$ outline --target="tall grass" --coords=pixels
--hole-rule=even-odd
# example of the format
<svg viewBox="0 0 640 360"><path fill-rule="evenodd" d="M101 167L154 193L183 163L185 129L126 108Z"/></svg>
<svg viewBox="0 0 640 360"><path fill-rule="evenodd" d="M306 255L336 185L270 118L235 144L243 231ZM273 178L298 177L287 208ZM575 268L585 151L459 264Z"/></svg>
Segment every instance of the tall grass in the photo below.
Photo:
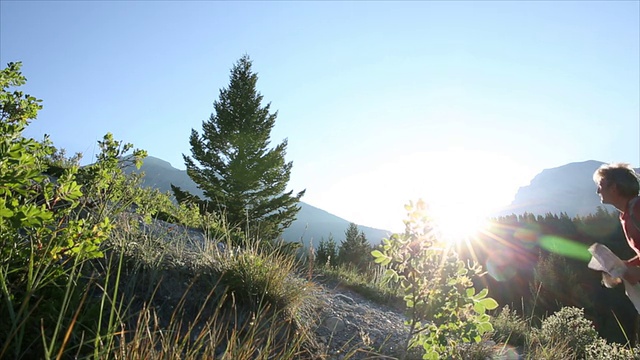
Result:
<svg viewBox="0 0 640 360"><path fill-rule="evenodd" d="M403 301L397 288L395 288L384 279L385 268L381 266L371 266L364 271L362 271L355 267L347 264L343 264L336 266L329 266L325 265L319 266L320 273L331 281L336 282L339 287L346 288L351 290L374 302L385 305L402 308Z"/></svg>
<svg viewBox="0 0 640 360"><path fill-rule="evenodd" d="M24 301L19 314L13 314L10 329L3 329L8 335L2 342L0 357L20 359L37 358L147 359L152 358L185 359L261 359L274 358L289 359L310 357L315 346L309 330L312 284L296 276L297 266L295 258L273 247L269 248L256 243L234 248L229 241L222 247L208 239L192 239L187 232L174 229L163 234L149 232L129 215L119 218L109 240L105 244L105 258L71 264L66 269L66 283L57 284L56 290L64 293L53 317L40 316L48 309L39 309L40 299L29 301L29 293L19 300L3 280L2 305L7 309L15 309L11 301ZM37 281L42 281L43 270L36 268L26 272ZM0 279L15 269L0 268Z"/></svg>

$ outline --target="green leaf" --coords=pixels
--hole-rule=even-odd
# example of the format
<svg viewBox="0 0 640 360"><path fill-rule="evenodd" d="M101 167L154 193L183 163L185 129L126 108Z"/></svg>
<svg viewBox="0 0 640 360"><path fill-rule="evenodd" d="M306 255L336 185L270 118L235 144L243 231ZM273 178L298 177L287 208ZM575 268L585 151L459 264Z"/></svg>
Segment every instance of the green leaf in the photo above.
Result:
<svg viewBox="0 0 640 360"><path fill-rule="evenodd" d="M477 323L477 328L480 333L484 333L489 332L495 330L490 322L483 322L478 324Z"/></svg>
<svg viewBox="0 0 640 360"><path fill-rule="evenodd" d="M74 181L73 181L62 184L58 190L60 197L65 200L75 200L79 198L83 195L81 191L81 186Z"/></svg>
<svg viewBox="0 0 640 360"><path fill-rule="evenodd" d="M476 302L474 305L474 311L479 314L484 314L486 310L484 306L480 302Z"/></svg>
<svg viewBox="0 0 640 360"><path fill-rule="evenodd" d="M483 288L479 293L474 296L474 299L479 300L485 298L488 294L488 290L487 288Z"/></svg>
<svg viewBox="0 0 640 360"><path fill-rule="evenodd" d="M7 218L8 218L14 215L14 212L8 208L4 206L4 203L0 203L0 217Z"/></svg>
<svg viewBox="0 0 640 360"><path fill-rule="evenodd" d="M492 310L498 307L498 305L497 301L492 298L485 298L478 303L480 303L488 310Z"/></svg>
<svg viewBox="0 0 640 360"><path fill-rule="evenodd" d="M391 258L378 250L375 250L371 252L371 254L374 258L374 262L380 264L384 266L389 264L391 260Z"/></svg>

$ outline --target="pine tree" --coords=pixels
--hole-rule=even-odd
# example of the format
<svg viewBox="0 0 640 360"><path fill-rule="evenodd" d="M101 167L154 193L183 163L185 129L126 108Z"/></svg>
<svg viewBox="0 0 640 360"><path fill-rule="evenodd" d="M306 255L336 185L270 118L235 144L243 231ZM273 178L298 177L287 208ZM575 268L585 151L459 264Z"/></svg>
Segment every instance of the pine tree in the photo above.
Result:
<svg viewBox="0 0 640 360"><path fill-rule="evenodd" d="M355 223L350 223L349 226L345 232L345 238L340 247L338 256L340 264L353 264L361 270L365 269L372 258L370 254L371 248L364 233L360 231Z"/></svg>
<svg viewBox="0 0 640 360"><path fill-rule="evenodd" d="M204 193L206 201L173 186L174 193L179 202L185 201L198 202L202 211L221 213L231 228L272 240L291 224L300 208L297 204L304 194L304 190L294 195L292 190L285 193L293 162L285 162L287 139L269 150L271 132L278 113L270 113L270 104L262 106L263 96L255 89L258 77L252 70L252 61L245 54L231 69L229 86L220 90L219 99L214 102L214 111L208 120L202 123L202 135L193 128L190 139L192 157L183 155L188 174Z"/></svg>
<svg viewBox="0 0 640 360"><path fill-rule="evenodd" d="M330 232L328 240L321 239L319 243L316 255L316 262L320 265L333 265L337 262L338 252L338 248L337 244L334 239L333 235Z"/></svg>

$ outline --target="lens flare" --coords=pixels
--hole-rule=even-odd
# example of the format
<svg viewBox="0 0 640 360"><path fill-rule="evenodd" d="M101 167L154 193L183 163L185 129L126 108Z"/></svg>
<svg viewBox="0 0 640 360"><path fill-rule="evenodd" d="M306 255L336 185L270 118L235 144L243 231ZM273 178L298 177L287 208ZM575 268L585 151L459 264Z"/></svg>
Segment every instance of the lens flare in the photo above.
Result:
<svg viewBox="0 0 640 360"><path fill-rule="evenodd" d="M532 248L537 244L539 234L539 230L523 227L516 229L513 235L514 239L516 239L520 241L522 245L528 248Z"/></svg>
<svg viewBox="0 0 640 360"><path fill-rule="evenodd" d="M513 278L517 273L514 267L510 264L501 264L494 259L491 258L486 261L486 269L489 275L497 281L500 282L504 282L509 280Z"/></svg>
<svg viewBox="0 0 640 360"><path fill-rule="evenodd" d="M540 247L550 252L567 257L587 262L591 259L591 255L588 250L588 246L584 244L571 240L557 236L544 235L539 240Z"/></svg>

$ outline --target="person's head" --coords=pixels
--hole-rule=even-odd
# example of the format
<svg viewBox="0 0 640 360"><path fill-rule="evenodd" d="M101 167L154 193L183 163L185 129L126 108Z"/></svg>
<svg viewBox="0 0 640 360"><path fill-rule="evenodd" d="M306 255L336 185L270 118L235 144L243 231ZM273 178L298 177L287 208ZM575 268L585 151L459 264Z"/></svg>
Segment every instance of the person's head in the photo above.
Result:
<svg viewBox="0 0 640 360"><path fill-rule="evenodd" d="M600 194L603 199L603 203L608 202L605 198L613 194L625 199L636 197L640 190L640 185L638 181L638 176L630 165L625 163L613 163L611 164L604 164L597 169L593 175L593 179L598 186L597 193Z"/></svg>

